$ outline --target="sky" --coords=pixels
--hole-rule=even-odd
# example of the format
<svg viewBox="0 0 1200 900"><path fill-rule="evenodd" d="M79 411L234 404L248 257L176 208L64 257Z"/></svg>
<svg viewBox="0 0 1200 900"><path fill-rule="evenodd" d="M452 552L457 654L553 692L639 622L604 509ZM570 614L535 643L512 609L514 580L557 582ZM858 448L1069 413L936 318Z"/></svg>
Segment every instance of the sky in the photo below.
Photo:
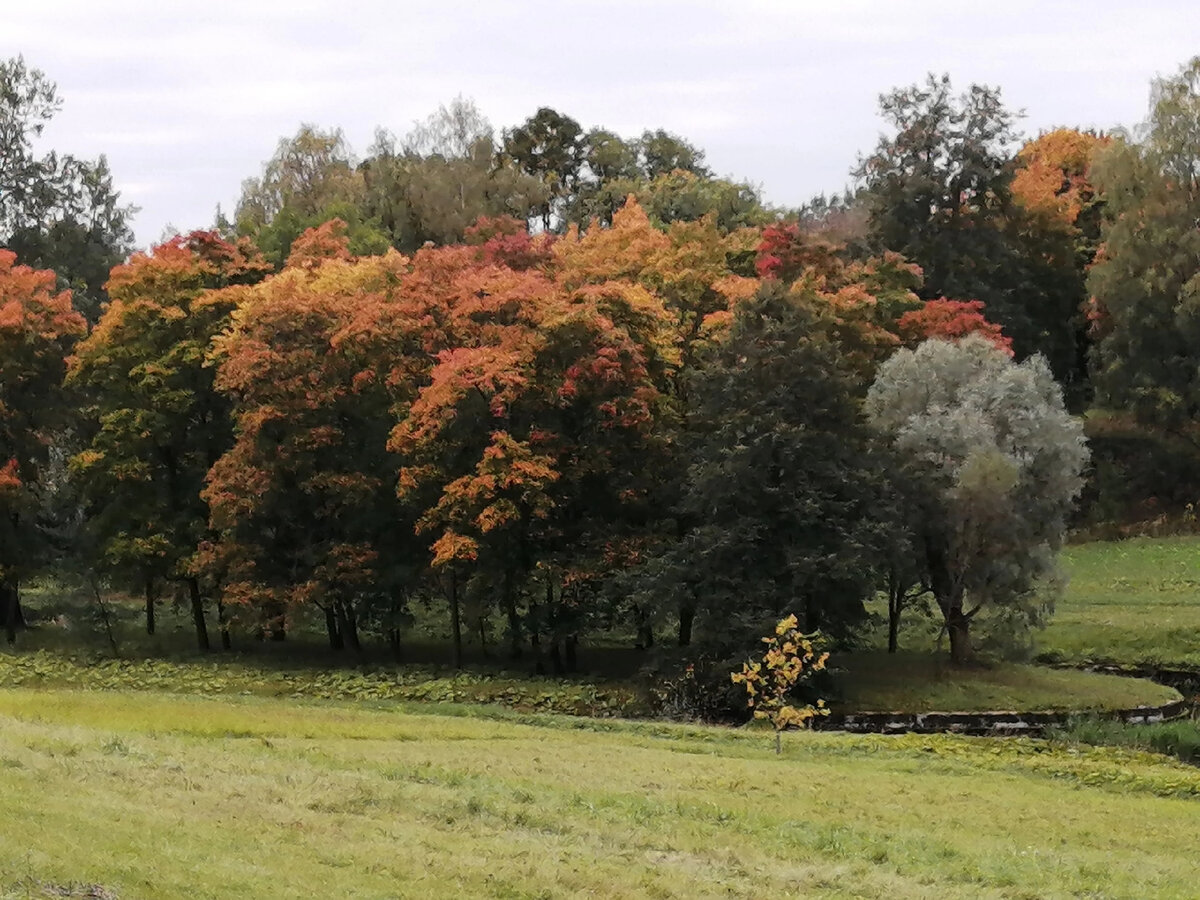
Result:
<svg viewBox="0 0 1200 900"><path fill-rule="evenodd" d="M788 206L845 187L858 156L874 147L883 125L876 112L879 93L946 71L960 89L973 82L999 86L1007 106L1026 113L1020 127L1030 135L1060 125L1108 129L1134 125L1145 116L1151 79L1173 73L1200 51L1200 4L1196 0L941 2L866 0L655 0L576 3L371 0L210 0L204 3L74 0L0 0L0 59L20 54L57 84L64 107L44 133L45 147L89 158L106 153L123 199L141 208L134 221L138 244L150 245L171 228L183 231L211 225L218 205L231 214L243 179L258 174L280 140L305 123L342 128L351 145L362 154L380 125L400 135L457 95L471 98L499 132L547 105L581 122L634 137L647 128L666 128L703 148L714 171L759 185L767 202Z"/></svg>

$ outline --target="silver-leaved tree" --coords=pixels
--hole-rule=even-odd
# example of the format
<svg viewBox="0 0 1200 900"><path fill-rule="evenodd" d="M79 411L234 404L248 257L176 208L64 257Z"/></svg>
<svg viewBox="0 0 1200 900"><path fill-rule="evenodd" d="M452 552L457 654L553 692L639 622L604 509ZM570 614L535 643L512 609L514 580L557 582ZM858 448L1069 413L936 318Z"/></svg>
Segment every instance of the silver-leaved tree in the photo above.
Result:
<svg viewBox="0 0 1200 900"><path fill-rule="evenodd" d="M1079 492L1088 455L1081 424L1065 411L1061 390L1040 355L1018 363L985 339L970 336L958 342L931 339L913 350L900 350L881 366L866 402L867 417L892 445L909 480L905 492L914 505L912 544L916 566L943 616L953 662L963 665L972 659L971 624L981 612L1024 633L1037 624L1060 584L1055 560L1066 530L1066 518Z"/></svg>

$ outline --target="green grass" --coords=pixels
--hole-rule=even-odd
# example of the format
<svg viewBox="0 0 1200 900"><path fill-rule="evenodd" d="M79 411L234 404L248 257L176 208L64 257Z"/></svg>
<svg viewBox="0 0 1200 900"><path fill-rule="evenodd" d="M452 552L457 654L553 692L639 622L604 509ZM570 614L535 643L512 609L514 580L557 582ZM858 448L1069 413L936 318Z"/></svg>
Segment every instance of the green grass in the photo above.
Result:
<svg viewBox="0 0 1200 900"><path fill-rule="evenodd" d="M840 680L841 698L833 704L835 711L975 712L988 711L1108 710L1161 705L1180 698L1177 690L1142 679L1020 664L1002 664L963 669L951 667L947 658L912 651L893 655L881 653L855 653L833 663L846 669Z"/></svg>
<svg viewBox="0 0 1200 900"><path fill-rule="evenodd" d="M1200 667L1200 536L1183 536L1167 538L1139 538L1118 542L1088 543L1067 548L1062 561L1071 581L1064 599L1059 602L1049 627L1037 638L1038 652L1046 657L1074 663L1095 661L1135 664Z"/></svg>
<svg viewBox="0 0 1200 900"><path fill-rule="evenodd" d="M787 733L781 758L764 732L566 718L465 707L454 717L403 704L377 708L257 697L207 698L159 694L18 688L0 693L0 896L26 896L32 885L98 884L121 898L532 897L1189 897L1195 894L1194 826L1200 811L1200 771L1154 755L1123 749L1069 748L1023 739Z"/></svg>

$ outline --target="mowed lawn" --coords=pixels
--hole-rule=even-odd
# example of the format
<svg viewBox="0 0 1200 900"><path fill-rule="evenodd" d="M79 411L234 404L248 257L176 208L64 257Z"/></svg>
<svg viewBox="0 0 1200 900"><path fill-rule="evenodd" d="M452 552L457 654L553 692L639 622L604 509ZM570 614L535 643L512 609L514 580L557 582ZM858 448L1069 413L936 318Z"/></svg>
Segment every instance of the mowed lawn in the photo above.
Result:
<svg viewBox="0 0 1200 900"><path fill-rule="evenodd" d="M1200 536L1185 536L1159 539L1142 538L1116 542L1098 542L1068 547L1062 559L1070 580L1065 598L1059 603L1048 627L1037 639L1038 653L1066 661L1104 661L1124 664L1151 663L1200 667Z"/></svg>
<svg viewBox="0 0 1200 900"><path fill-rule="evenodd" d="M44 896L47 889L94 884L120 898L549 897L1193 897L1196 891L1195 834L1200 815L1200 770L1126 750L1057 747L1031 740L789 733L777 758L769 734L742 730L530 716L477 707L380 707L252 697L234 698L20 688L0 695L0 896Z"/></svg>

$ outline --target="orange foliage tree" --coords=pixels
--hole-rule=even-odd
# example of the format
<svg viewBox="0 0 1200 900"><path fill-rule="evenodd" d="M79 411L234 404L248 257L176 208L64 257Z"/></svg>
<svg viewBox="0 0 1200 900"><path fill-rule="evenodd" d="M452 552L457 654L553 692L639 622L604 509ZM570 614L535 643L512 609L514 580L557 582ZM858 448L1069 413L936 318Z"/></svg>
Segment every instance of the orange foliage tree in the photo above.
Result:
<svg viewBox="0 0 1200 900"><path fill-rule="evenodd" d="M18 597L18 584L38 560L39 550L35 516L57 433L70 414L61 386L69 350L86 329L83 317L73 309L69 292L57 292L55 274L15 264L15 254L0 249L0 608L9 644L15 641L16 630L22 623Z"/></svg>
<svg viewBox="0 0 1200 900"><path fill-rule="evenodd" d="M213 369L205 363L211 340L227 326L234 305L229 297L212 289L258 281L271 269L249 243L231 244L212 232L196 232L170 240L114 269L107 287L111 300L93 333L78 346L68 381L82 393L84 413L95 429L88 445L70 463L86 501L99 564L121 580L146 592L147 630L154 631L155 593L164 581L187 590L199 646L209 647L205 610L206 589L194 567L196 550L207 537L208 509L200 494L207 471L232 442L228 403L213 387Z"/></svg>
<svg viewBox="0 0 1200 900"><path fill-rule="evenodd" d="M231 400L235 435L232 445L212 466L204 494L218 540L205 546L202 563L222 585L225 600L256 612L275 635L283 636L287 612L299 604L315 604L324 614L331 646L360 650L359 627L365 616L397 642L415 556L411 544L412 520L397 503L392 486L397 464L386 448L392 395L380 363L388 354L356 326L360 317L389 300L388 293L408 263L393 251L384 256L351 260L337 228L321 227L302 234L293 245L288 268L255 286L228 289L214 296L234 307L230 328L215 340L211 356L218 365L215 387Z"/></svg>

